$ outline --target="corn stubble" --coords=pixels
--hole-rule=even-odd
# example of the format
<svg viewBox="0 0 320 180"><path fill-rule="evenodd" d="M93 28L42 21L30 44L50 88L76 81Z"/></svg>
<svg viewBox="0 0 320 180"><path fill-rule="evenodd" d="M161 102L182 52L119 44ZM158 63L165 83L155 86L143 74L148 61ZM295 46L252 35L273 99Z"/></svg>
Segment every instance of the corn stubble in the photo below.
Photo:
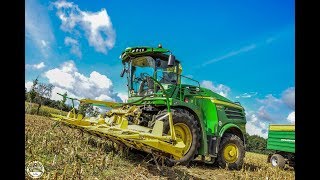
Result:
<svg viewBox="0 0 320 180"><path fill-rule="evenodd" d="M54 179L58 180L69 179L166 179L269 179L294 179L295 172L290 166L283 170L271 167L266 161L268 156L259 154L247 152L246 154L244 166L241 171L230 171L226 169L221 169L214 166L193 162L189 167L181 166L170 167L161 166L161 173L151 159L151 156L144 153L119 146L107 140L93 136L76 129L72 129L61 124L58 124L47 117L26 114L25 125L25 160L26 164L31 161L38 160L44 165L45 169L42 179ZM30 178L26 174L26 180Z"/></svg>

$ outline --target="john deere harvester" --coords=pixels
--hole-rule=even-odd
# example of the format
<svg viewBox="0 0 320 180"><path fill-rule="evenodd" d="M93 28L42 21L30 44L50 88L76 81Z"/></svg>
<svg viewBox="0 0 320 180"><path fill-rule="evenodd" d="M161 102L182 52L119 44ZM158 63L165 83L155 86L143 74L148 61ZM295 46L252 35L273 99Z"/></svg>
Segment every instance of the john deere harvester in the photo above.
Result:
<svg viewBox="0 0 320 180"><path fill-rule="evenodd" d="M120 57L123 67L120 76L127 79L128 95L128 101L124 103L86 99L81 99L79 103L89 103L95 106L105 106L111 108L106 114L106 116L92 117L84 117L80 114L76 114L75 109L72 109L67 116L53 114L54 120L62 122L71 127L78 128L91 134L106 138L119 144L150 153L155 157L158 157L169 165L179 164L186 165L197 157L203 161L210 163L216 163L224 169L227 165L229 169L241 169L245 153L245 141L244 137L246 120L244 108L239 103L233 102L226 98L208 89L201 87L199 82L188 77L182 75L182 67L180 62L168 49L162 48L160 44L158 47L127 47Z"/></svg>

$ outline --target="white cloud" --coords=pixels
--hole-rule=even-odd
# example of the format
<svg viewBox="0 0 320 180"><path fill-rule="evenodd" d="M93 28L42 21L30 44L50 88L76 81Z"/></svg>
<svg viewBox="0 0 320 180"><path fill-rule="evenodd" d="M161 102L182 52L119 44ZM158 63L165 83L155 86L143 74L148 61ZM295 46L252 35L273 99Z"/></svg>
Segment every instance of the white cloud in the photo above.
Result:
<svg viewBox="0 0 320 180"><path fill-rule="evenodd" d="M235 97L235 98L239 99L240 98L250 98L257 95L259 93L255 92L250 92L248 93L244 93L240 95Z"/></svg>
<svg viewBox="0 0 320 180"><path fill-rule="evenodd" d="M248 117L250 117L249 120L250 122L254 123L258 121L258 119L256 115L254 114L252 114Z"/></svg>
<svg viewBox="0 0 320 180"><path fill-rule="evenodd" d="M41 40L42 47L46 47L47 46L47 42L45 40Z"/></svg>
<svg viewBox="0 0 320 180"><path fill-rule="evenodd" d="M222 96L227 97L228 95L231 90L228 86L222 84L218 84L216 87L212 82L213 81L204 80L201 82L201 86L202 86L211 90L221 95Z"/></svg>
<svg viewBox="0 0 320 180"><path fill-rule="evenodd" d="M49 83L50 83L54 85L58 85L59 87L66 88L68 89L73 88L74 84L75 84L75 80L72 74L69 72L64 71L63 68L59 69L60 68L54 68L56 69L52 69L46 72L45 71L45 76L49 79Z"/></svg>
<svg viewBox="0 0 320 180"><path fill-rule="evenodd" d="M58 1L53 4L55 4L57 8L61 8L65 7L66 8L70 8L74 6L73 2L69 2L62 0L60 1L58 3Z"/></svg>
<svg viewBox="0 0 320 180"><path fill-rule="evenodd" d="M256 135L260 136L264 138L267 138L267 124L260 119L259 118L255 113L251 112L248 112L246 116L247 121L246 126L246 132L251 135Z"/></svg>
<svg viewBox="0 0 320 180"><path fill-rule="evenodd" d="M213 59L206 62L201 65L204 66L205 66L212 63L216 62L232 57L240 54L246 52L250 51L256 48L256 44L253 44L246 46L234 51L232 51L224 55Z"/></svg>
<svg viewBox="0 0 320 180"><path fill-rule="evenodd" d="M273 116L272 118L271 116L269 112L268 112L266 107L265 106L261 106L261 108L260 106L257 112L257 117L258 115L259 119L261 119L265 120L269 122L274 120Z"/></svg>
<svg viewBox="0 0 320 180"><path fill-rule="evenodd" d="M98 97L94 99L98 100L107 101L112 100L112 98L105 94L103 94Z"/></svg>
<svg viewBox="0 0 320 180"><path fill-rule="evenodd" d="M281 98L277 98L270 94L266 95L264 99L256 99L259 104L260 102L260 107L256 111L252 111L247 114L247 132L250 134L255 134L259 135L263 137L267 137L268 124L272 123L273 124L281 124L286 122L295 123L295 113L294 109L295 103L294 98L295 96L294 87L291 87L283 91ZM291 112L288 114L283 114L290 108Z"/></svg>
<svg viewBox="0 0 320 180"><path fill-rule="evenodd" d="M55 90L64 93L64 91L67 91L68 95L72 94L72 97L80 98L85 98L103 100L108 100L120 102L122 100L116 95L118 94L113 92L113 85L111 80L107 76L95 71L91 72L89 76L80 73L76 67L75 63L71 60L63 63L60 67L49 70L43 74L48 80L52 84L56 87ZM51 98L59 98L57 96ZM51 93L54 94L56 93Z"/></svg>
<svg viewBox="0 0 320 180"><path fill-rule="evenodd" d="M97 52L101 52L105 54L114 47L116 36L115 30L113 28L112 24L111 19L108 14L106 9L104 8L97 12L82 11L78 6L72 2L57 1L52 4L57 8L57 15L61 21L61 29L66 32L73 33L79 33L76 28L78 27L85 32L85 35L88 41L89 45L94 47Z"/></svg>
<svg viewBox="0 0 320 180"><path fill-rule="evenodd" d="M259 118L268 122L274 122L281 117L281 110L285 110L282 108L286 108L283 104L282 100L275 97L271 94L267 94L264 99L256 99L257 102L261 104L256 113Z"/></svg>
<svg viewBox="0 0 320 180"><path fill-rule="evenodd" d="M35 63L34 68L37 69L41 69L45 67L45 66L44 62L40 62L42 63L36 64Z"/></svg>
<svg viewBox="0 0 320 180"><path fill-rule="evenodd" d="M48 14L47 7L44 6L40 4L35 0L26 0L25 13L25 35L26 39L30 39L44 57L48 57L48 56L50 52L50 45L54 42L55 38L53 32L52 34L51 26Z"/></svg>
<svg viewBox="0 0 320 180"><path fill-rule="evenodd" d="M68 73L70 73L78 71L75 64L71 59L70 61L64 62L61 66L61 71Z"/></svg>
<svg viewBox="0 0 320 180"><path fill-rule="evenodd" d="M295 110L295 87L291 87L287 89L282 93L282 98L281 98L284 103L290 108L293 110Z"/></svg>
<svg viewBox="0 0 320 180"><path fill-rule="evenodd" d="M256 135L260 136L264 138L267 138L267 134L265 131L263 134L262 129L262 128L257 126L251 122L247 122L246 127L246 132L250 135Z"/></svg>
<svg viewBox="0 0 320 180"><path fill-rule="evenodd" d="M282 103L282 100L275 97L271 94L267 94L269 95L266 95L264 99L257 99L258 102L262 104L267 108L270 108L277 109L277 106Z"/></svg>
<svg viewBox="0 0 320 180"><path fill-rule="evenodd" d="M112 85L112 81L104 75L102 75L99 73L95 71L93 71L90 75L90 79L88 79L92 81L91 82L95 83L96 86L100 88L102 88L109 89Z"/></svg>
<svg viewBox="0 0 320 180"><path fill-rule="evenodd" d="M295 111L291 112L288 116L287 119L289 122L294 124L295 122Z"/></svg>
<svg viewBox="0 0 320 180"><path fill-rule="evenodd" d="M44 68L45 66L44 62L40 62L39 64L35 64L31 65L30 64L26 64L26 68L37 69L38 70Z"/></svg>
<svg viewBox="0 0 320 180"><path fill-rule="evenodd" d="M128 98L128 97L127 93L118 93L117 96L121 98L122 102L127 102Z"/></svg>
<svg viewBox="0 0 320 180"><path fill-rule="evenodd" d="M27 91L30 91L33 84L33 82L29 81L25 83L25 87L27 88Z"/></svg>
<svg viewBox="0 0 320 180"><path fill-rule="evenodd" d="M71 48L70 52L73 54L74 54L80 58L82 57L82 53L80 49L79 42L77 40L70 37L66 37L64 41L65 45L70 46L71 46Z"/></svg>

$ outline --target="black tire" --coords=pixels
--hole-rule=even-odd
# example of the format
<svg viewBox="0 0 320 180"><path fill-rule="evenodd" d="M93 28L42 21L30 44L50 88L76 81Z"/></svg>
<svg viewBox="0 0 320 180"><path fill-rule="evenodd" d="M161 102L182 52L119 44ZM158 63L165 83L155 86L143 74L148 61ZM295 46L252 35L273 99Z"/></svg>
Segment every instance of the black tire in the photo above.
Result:
<svg viewBox="0 0 320 180"><path fill-rule="evenodd" d="M235 134L225 133L223 137L222 138L219 148L218 156L217 159L217 163L219 167L224 168L228 165L228 169L233 170L240 170L242 167L244 162L245 152L244 144L242 140L236 135ZM228 163L224 156L224 151L226 146L232 144L236 146L238 150L237 155L238 153L236 161L231 163Z"/></svg>
<svg viewBox="0 0 320 180"><path fill-rule="evenodd" d="M273 167L278 167L282 169L285 167L285 160L283 156L279 154L273 154L270 159L270 162Z"/></svg>
<svg viewBox="0 0 320 180"><path fill-rule="evenodd" d="M190 147L188 151L181 159L177 160L168 157L167 161L167 165L171 166L175 164L183 165L188 166L189 162L193 160L198 153L198 152L200 145L200 136L201 138L200 129L197 121L191 113L186 110L182 109L172 109L173 124L180 123L184 124L185 125L190 129L192 136L192 142ZM169 119L168 117L164 119L164 128L163 133L168 134L170 129L169 124ZM159 115L163 115L167 113L167 111L166 110L159 112Z"/></svg>

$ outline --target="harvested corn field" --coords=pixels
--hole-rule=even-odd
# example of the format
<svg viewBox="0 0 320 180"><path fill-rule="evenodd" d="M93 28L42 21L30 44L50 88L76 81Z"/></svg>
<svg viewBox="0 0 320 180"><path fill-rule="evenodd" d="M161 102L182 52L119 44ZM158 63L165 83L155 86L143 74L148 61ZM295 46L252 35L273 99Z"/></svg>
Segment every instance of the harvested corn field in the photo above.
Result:
<svg viewBox="0 0 320 180"><path fill-rule="evenodd" d="M26 114L25 123L25 159L26 163L37 160L43 164L45 171L43 175L43 179L134 179L294 179L295 172L293 168L287 167L283 170L271 167L267 162L267 156L259 154L247 152L246 154L244 166L241 171L232 171L218 168L212 165L194 162L188 167L183 166L165 167L161 167L161 173L157 168L157 166L153 163L152 156L142 152L131 150L121 148L107 140L99 138L65 126L58 124L47 117ZM28 180L28 175L25 176Z"/></svg>

